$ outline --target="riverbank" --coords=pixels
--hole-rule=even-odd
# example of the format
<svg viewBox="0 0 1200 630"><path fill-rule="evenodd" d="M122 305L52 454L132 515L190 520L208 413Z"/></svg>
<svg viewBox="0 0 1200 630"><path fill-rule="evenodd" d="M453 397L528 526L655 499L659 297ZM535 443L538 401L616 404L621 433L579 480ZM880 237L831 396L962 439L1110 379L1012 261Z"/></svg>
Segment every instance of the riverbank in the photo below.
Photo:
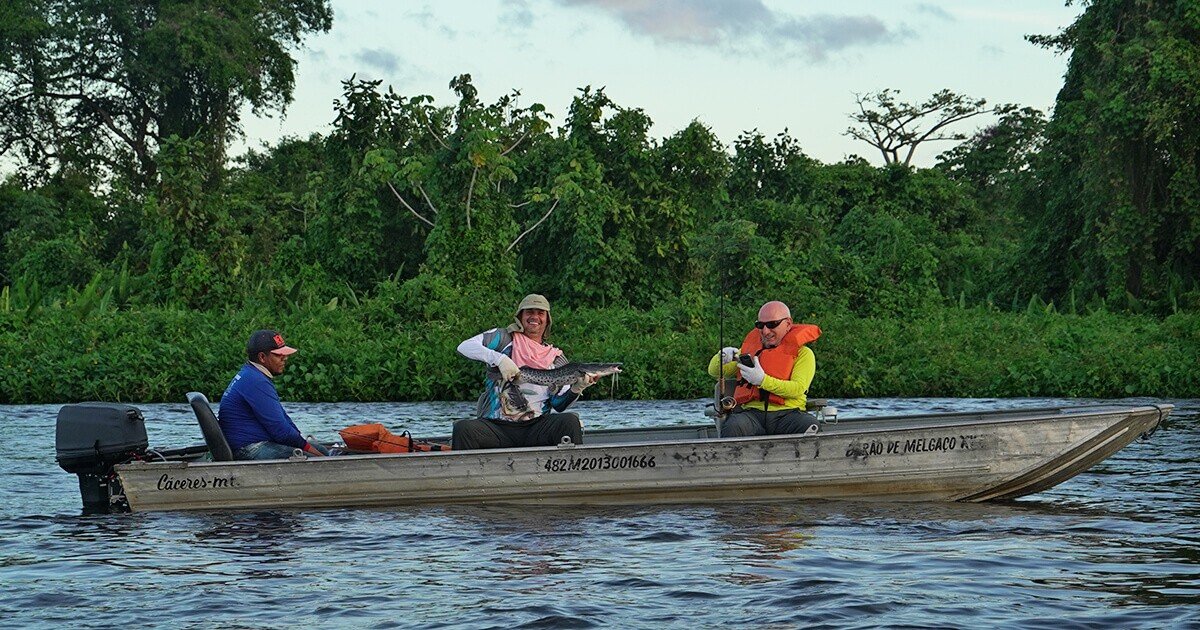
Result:
<svg viewBox="0 0 1200 630"><path fill-rule="evenodd" d="M17 404L82 400L177 401L193 389L217 398L244 357L244 338L254 328L276 326L300 351L278 383L283 398L294 401L394 401L471 399L482 378L480 366L455 354L458 342L488 326L505 324L505 316L425 314L418 322L409 314L366 306L355 308L316 308L277 314L149 308L79 314L50 307L31 315L0 312L0 404ZM825 397L1110 397L1143 396L1200 398L1200 373L1194 366L1200 351L1200 314L1178 314L1163 318L1102 312L1079 315L945 308L908 319L856 317L832 312L802 318L823 327L823 335L813 346L819 364L811 395ZM706 395L712 386L702 367L719 345L716 315L666 307L643 311L617 307L572 309L555 307L552 341L578 360L623 362L625 366L614 396L629 399L693 398ZM737 345L754 312L732 309L726 314L725 345ZM593 389L611 391L607 381Z"/></svg>

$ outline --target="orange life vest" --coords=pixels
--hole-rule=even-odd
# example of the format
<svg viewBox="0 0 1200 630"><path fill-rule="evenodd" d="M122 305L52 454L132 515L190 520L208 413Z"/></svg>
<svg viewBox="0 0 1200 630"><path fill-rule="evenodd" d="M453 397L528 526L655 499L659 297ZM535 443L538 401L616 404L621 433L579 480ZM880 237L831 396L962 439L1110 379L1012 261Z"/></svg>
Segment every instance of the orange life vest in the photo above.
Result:
<svg viewBox="0 0 1200 630"><path fill-rule="evenodd" d="M757 356L766 374L782 380L789 380L796 360L802 347L818 338L821 332L818 326L807 324L794 324L777 346L770 348L763 348L760 332L752 329L746 336L740 349L740 353ZM782 405L786 402L782 397L766 391L743 380L739 380L733 396L737 405L741 405L754 400L763 400L775 405Z"/></svg>
<svg viewBox="0 0 1200 630"><path fill-rule="evenodd" d="M339 431L347 447L352 450L382 453L403 453L450 450L448 445L433 443L422 440L415 440L406 431L401 435L397 436L386 429L382 424L375 423L351 426Z"/></svg>

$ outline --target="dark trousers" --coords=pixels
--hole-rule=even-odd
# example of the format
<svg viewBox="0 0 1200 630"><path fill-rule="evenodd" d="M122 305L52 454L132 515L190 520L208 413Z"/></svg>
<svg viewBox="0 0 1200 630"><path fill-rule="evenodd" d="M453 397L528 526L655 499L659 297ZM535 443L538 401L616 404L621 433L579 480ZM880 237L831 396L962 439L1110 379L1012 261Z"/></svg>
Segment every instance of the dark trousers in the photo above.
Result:
<svg viewBox="0 0 1200 630"><path fill-rule="evenodd" d="M452 450L460 450L544 446L557 446L565 435L575 444L582 444L582 429L579 417L576 413L566 412L564 413L550 413L526 422L508 422L481 418L460 420L453 425L452 440Z"/></svg>
<svg viewBox="0 0 1200 630"><path fill-rule="evenodd" d="M746 437L751 436L805 433L809 427L819 424L815 417L799 409L787 409L775 411L765 411L738 407L722 422L721 437Z"/></svg>

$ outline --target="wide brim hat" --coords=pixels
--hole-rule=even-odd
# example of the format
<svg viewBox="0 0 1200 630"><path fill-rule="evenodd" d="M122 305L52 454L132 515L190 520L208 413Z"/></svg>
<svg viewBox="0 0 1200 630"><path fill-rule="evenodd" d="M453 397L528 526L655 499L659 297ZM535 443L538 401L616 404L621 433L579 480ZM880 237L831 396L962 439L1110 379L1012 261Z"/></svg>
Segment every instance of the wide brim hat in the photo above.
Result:
<svg viewBox="0 0 1200 630"><path fill-rule="evenodd" d="M524 332L524 327L520 320L520 315L523 310L530 309L537 309L544 310L547 314L547 323L542 337L548 337L552 323L552 318L550 314L550 304L547 298L539 294L529 294L522 299L514 314L514 323L508 327L508 332Z"/></svg>

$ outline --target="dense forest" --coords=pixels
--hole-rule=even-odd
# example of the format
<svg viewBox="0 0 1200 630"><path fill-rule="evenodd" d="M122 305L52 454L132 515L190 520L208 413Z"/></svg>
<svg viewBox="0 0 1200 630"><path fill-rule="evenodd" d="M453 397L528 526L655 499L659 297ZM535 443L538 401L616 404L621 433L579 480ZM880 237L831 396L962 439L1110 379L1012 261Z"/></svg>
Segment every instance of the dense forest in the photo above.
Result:
<svg viewBox="0 0 1200 630"><path fill-rule="evenodd" d="M281 383L285 398L314 400L469 399L481 375L452 349L464 337L507 321L521 294L543 292L554 304L556 343L577 358L626 362L618 397L700 397L709 389L702 367L711 351L741 336L763 300L785 299L798 319L822 325L815 392L827 396L943 395L1200 396L1200 50L1200 4L1190 1L1085 0L1078 20L1060 33L1028 38L1070 57L1064 83L1051 113L942 91L923 103L905 103L891 90L861 97L850 133L885 159L882 168L857 157L827 165L804 154L801 138L748 131L727 147L700 120L662 139L650 136L652 120L637 106L615 102L601 89L581 86L562 120L513 94L483 96L465 74L450 80L457 102L399 94L377 82L349 77L331 111L332 130L231 158L226 149L240 132L239 111L281 111L292 98L295 46L333 23L328 0L229 0L221 6L164 0L9 0L0 13L0 156L13 165L0 193L0 403L80 399L179 400L191 388L218 395L241 359L245 336L256 327L279 327L301 351ZM905 152L979 113L986 126L957 138L930 169L912 167Z"/></svg>

